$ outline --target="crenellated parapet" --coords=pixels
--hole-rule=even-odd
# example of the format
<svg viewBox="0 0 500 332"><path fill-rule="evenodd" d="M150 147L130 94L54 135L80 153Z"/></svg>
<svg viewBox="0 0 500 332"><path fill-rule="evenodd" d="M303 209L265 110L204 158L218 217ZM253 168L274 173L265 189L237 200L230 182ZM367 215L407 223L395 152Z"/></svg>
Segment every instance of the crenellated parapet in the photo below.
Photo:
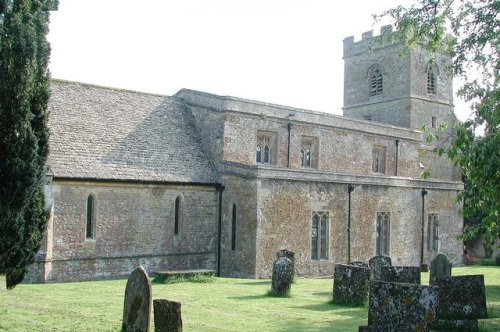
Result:
<svg viewBox="0 0 500 332"><path fill-rule="evenodd" d="M361 40L355 42L354 36L346 37L343 41L343 54L344 58L365 52L369 48L374 49L384 47L392 43L393 43L392 38L393 34L392 25L385 25L380 28L380 34L375 36L373 34L373 30L367 31L362 34Z"/></svg>

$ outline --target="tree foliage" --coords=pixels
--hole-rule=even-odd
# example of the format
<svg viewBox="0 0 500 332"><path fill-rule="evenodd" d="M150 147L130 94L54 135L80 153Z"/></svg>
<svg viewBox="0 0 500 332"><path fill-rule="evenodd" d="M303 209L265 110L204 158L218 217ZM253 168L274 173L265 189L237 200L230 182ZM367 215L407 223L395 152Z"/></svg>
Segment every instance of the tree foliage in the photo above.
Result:
<svg viewBox="0 0 500 332"><path fill-rule="evenodd" d="M48 65L50 50L46 37L48 31L49 11L56 8L58 2L51 0L0 0L0 274L6 274L7 287L11 288L21 282L27 272L28 266L34 262L36 253L40 246L48 216L44 204L44 191L43 187L44 169L48 151L47 109L49 97L49 76Z"/></svg>
<svg viewBox="0 0 500 332"><path fill-rule="evenodd" d="M457 94L471 105L471 116L464 122L458 123L455 128L451 145L439 151L446 154L454 163L462 168L466 190L458 196L463 202L463 215L466 222L463 239L468 240L476 238L478 234L486 233L493 242L500 236L500 156L500 137L498 132L500 125L500 93L499 89L500 57L500 0L418 0L412 5L407 7L399 6L378 16L388 16L394 19L397 31L395 36L410 49L422 44L432 54L443 53L450 54L453 59L452 73L464 83Z"/></svg>

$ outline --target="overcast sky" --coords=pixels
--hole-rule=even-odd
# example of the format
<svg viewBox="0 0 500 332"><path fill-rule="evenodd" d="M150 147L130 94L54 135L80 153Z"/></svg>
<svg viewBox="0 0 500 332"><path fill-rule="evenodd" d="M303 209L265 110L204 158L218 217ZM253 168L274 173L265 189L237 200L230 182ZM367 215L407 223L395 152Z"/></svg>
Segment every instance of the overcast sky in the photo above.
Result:
<svg viewBox="0 0 500 332"><path fill-rule="evenodd" d="M372 15L401 4L408 4L412 0L354 0L344 1L322 0L140 0L60 0L59 10L52 13L49 37L52 49L50 68L54 78L162 94L172 95L182 88L186 88L331 113L342 114L343 96L343 73L342 46L344 38L353 35L359 41L362 32L374 29L374 34L378 34L380 26L390 22L386 21L374 26Z"/></svg>

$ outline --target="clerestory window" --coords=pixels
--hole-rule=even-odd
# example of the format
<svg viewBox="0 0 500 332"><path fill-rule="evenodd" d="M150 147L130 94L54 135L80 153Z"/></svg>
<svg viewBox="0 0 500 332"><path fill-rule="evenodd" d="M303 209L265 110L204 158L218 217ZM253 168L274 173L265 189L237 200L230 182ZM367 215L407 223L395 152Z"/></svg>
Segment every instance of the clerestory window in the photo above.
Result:
<svg viewBox="0 0 500 332"><path fill-rule="evenodd" d="M386 168L386 148L385 146L381 146L375 145L372 150L372 172L375 173L385 174Z"/></svg>
<svg viewBox="0 0 500 332"><path fill-rule="evenodd" d="M317 168L318 162L317 152L318 148L318 142L316 138L310 137L301 137L300 163L302 167L308 167Z"/></svg>
<svg viewBox="0 0 500 332"><path fill-rule="evenodd" d="M266 132L257 132L256 155L256 163L261 164L270 164L275 163L276 153L275 144L276 138L274 133Z"/></svg>

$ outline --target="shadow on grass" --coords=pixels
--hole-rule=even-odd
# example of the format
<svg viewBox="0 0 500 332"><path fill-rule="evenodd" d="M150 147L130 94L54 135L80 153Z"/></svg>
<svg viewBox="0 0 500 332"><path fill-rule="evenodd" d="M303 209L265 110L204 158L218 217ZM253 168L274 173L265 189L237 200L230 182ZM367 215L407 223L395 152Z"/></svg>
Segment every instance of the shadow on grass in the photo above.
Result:
<svg viewBox="0 0 500 332"><path fill-rule="evenodd" d="M274 298L272 297L271 297L266 294L261 294L257 295L239 296L232 297L228 297L228 299L241 300L260 300L266 298Z"/></svg>
<svg viewBox="0 0 500 332"><path fill-rule="evenodd" d="M255 281L247 282L237 283L240 285L251 285L249 286L256 285L271 285L271 281L267 280L262 280L264 281Z"/></svg>
<svg viewBox="0 0 500 332"><path fill-rule="evenodd" d="M319 296L332 296L332 292L331 291L329 292L315 292L311 293L312 295Z"/></svg>
<svg viewBox="0 0 500 332"><path fill-rule="evenodd" d="M290 320L282 321L279 328L276 330L283 331L352 331L358 331L359 326L367 325L367 313L361 310L342 317L342 319L334 318L328 321L320 321L312 323L309 321L298 318Z"/></svg>

